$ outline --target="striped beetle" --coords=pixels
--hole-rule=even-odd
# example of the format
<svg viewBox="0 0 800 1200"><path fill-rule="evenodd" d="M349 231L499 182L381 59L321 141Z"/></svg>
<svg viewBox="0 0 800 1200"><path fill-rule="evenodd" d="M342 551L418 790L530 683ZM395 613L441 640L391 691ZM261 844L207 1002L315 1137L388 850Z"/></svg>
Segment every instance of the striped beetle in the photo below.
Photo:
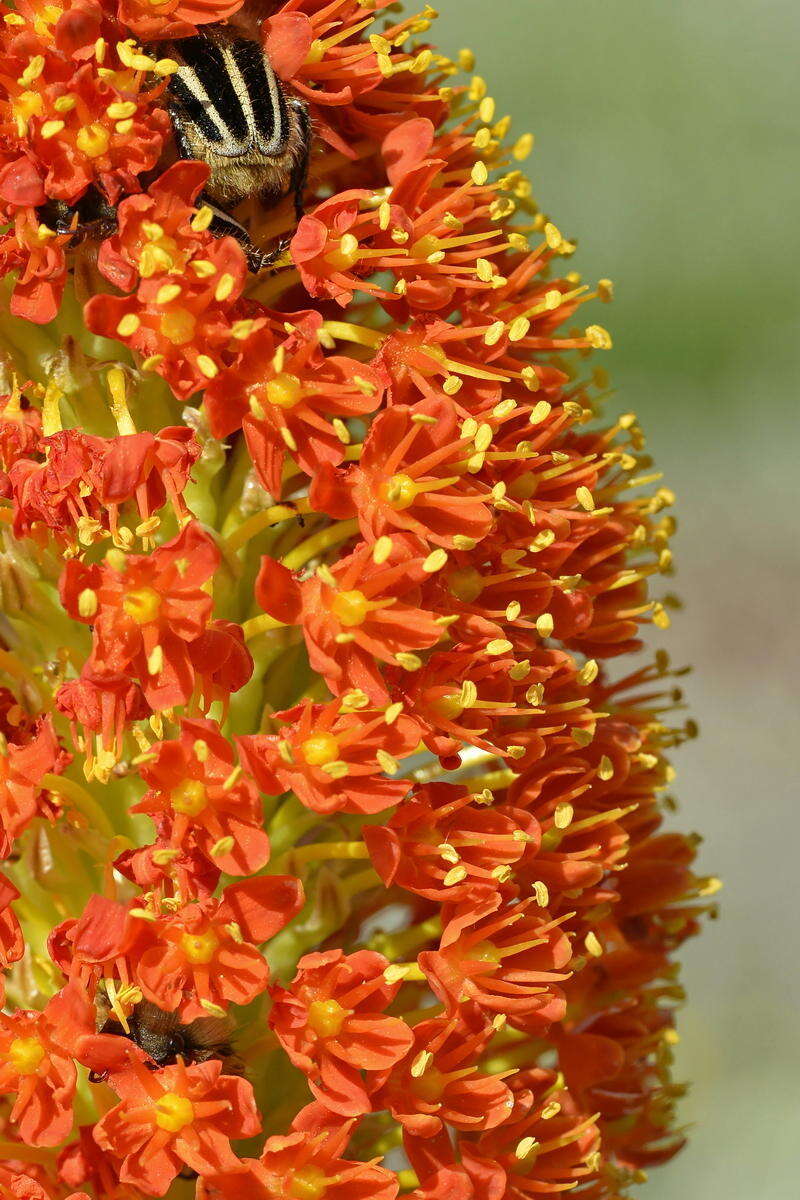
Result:
<svg viewBox="0 0 800 1200"><path fill-rule="evenodd" d="M266 251L254 245L245 227L228 212L248 196L258 197L268 208L291 193L297 219L301 218L312 136L311 123L305 104L298 97L287 95L259 41L257 24L238 21L204 27L197 35L160 46L161 51L178 62L178 70L169 78L167 103L179 158L203 161L211 168L210 180L199 202L209 205L214 215L210 230L218 236L231 235L243 246L251 271L258 271L276 262L288 244L284 239ZM54 200L39 210L41 218L61 233L71 233L75 242L108 237L116 227L116 211L94 188L73 207Z"/></svg>

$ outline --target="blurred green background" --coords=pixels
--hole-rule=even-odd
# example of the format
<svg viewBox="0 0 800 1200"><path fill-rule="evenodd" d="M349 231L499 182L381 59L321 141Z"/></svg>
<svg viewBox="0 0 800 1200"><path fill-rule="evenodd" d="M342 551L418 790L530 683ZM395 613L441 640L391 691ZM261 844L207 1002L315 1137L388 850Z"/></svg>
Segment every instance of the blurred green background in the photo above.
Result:
<svg viewBox="0 0 800 1200"><path fill-rule="evenodd" d="M534 131L537 146L528 165L539 204L580 247L569 265L590 281L609 275L616 285L616 302L593 313L614 334L615 350L602 358L616 384L618 410L638 412L658 465L678 494L677 588L686 606L661 644L696 668L685 689L702 735L675 755L682 827L702 831L701 869L724 877L720 918L684 954L689 1003L680 1015L677 1075L694 1081L682 1113L694 1125L689 1148L641 1189L642 1200L796 1200L799 1194L800 1068L797 889L799 832L797 615L800 563L797 512L800 208L798 149L800 5L793 0L442 0L435 40L449 53L470 46L501 113L512 113L515 132Z"/></svg>

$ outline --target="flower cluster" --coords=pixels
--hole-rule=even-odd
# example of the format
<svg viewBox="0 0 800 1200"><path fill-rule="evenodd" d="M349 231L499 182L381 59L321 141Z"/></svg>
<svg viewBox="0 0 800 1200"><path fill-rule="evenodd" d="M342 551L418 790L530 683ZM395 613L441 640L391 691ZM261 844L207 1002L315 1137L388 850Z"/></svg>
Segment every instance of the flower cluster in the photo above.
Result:
<svg viewBox="0 0 800 1200"><path fill-rule="evenodd" d="M615 1200L680 1147L670 1057L679 1000L674 952L698 927L718 883L694 872L696 839L662 828L673 772L666 755L695 729L673 717L681 695L664 652L626 667L648 625L666 628L671 598L650 595L649 577L670 574L671 494L652 470L634 414L603 422L605 329L580 317L584 302L612 298L608 280L591 291L564 262L576 248L536 206L522 168L532 138L513 141L467 51L452 62L426 41L433 11L404 17L386 0L287 0L268 5L207 0L20 0L2 9L0 103L0 267L11 309L0 320L0 1000L0 1195L18 1200L133 1200L164 1195L211 1200L521 1200L570 1189L586 1200ZM306 108L313 133L303 217L251 197L235 212L257 244L288 243L271 271L254 274L238 241L217 235L205 193L212 166L179 158L167 103L176 61L164 48L211 26L262 45L287 95Z"/></svg>

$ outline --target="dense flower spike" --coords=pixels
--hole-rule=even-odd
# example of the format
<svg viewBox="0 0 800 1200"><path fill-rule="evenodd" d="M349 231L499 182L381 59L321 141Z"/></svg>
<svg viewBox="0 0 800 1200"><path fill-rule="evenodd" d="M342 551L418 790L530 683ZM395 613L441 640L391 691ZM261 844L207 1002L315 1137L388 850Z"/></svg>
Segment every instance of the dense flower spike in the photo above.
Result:
<svg viewBox="0 0 800 1200"><path fill-rule="evenodd" d="M695 727L672 717L682 700L666 655L625 671L648 626L667 628L672 597L650 595L650 578L671 573L672 492L659 484L633 413L602 421L607 379L596 359L611 337L582 304L612 299L609 280L590 291L567 264L576 247L536 205L522 167L533 140L510 132L467 50L454 63L426 42L434 11L404 14L389 0L15 0L0 21L0 265L8 299L0 330L0 1189L3 1200L240 1200L526 1200L573 1190L588 1200L617 1200L681 1147L671 1071L678 949L711 911L718 881L695 873L696 838L661 828L674 772L666 757ZM189 161L174 111L179 63L202 51L207 66L232 61L214 46L245 39L235 58L251 85L266 52L289 108L274 124L266 91L242 114L223 75L204 101L200 133L217 144L221 125L284 128L288 112L312 130L308 167L264 192L255 182L226 222L217 160Z"/></svg>

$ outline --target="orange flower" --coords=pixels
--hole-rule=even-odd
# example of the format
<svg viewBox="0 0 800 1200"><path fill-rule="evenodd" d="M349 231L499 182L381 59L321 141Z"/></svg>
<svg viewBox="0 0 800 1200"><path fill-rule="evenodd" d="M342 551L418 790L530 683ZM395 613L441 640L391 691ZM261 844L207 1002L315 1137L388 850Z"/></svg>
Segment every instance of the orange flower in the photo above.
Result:
<svg viewBox="0 0 800 1200"><path fill-rule="evenodd" d="M254 786L245 778L237 778L232 748L214 721L183 719L179 740L155 744L152 751L154 760L143 769L142 776L150 789L132 810L151 815L163 837L172 847L194 843L221 871L241 876L260 870L269 859L269 840L262 828L262 807Z"/></svg>
<svg viewBox="0 0 800 1200"><path fill-rule="evenodd" d="M213 542L193 521L174 539L150 555L125 555L120 550L110 551L103 566L85 564L73 559L68 562L61 580L61 596L70 616L93 626L94 644L91 667L95 672L111 674L124 672L139 682L148 701L157 708L187 701L195 684L188 645L202 636L214 603L203 587L219 564L219 554Z"/></svg>
<svg viewBox="0 0 800 1200"><path fill-rule="evenodd" d="M327 705L306 704L275 716L286 723L275 736L256 735L237 739L243 759L262 790L268 792L293 791L304 805L320 813L342 812L379 813L401 802L411 789L410 780L387 777L383 771L393 772L395 760L410 754L419 740L418 727L412 719L402 714L388 722L385 713L344 710L337 700Z"/></svg>
<svg viewBox="0 0 800 1200"><path fill-rule="evenodd" d="M410 541L395 538L386 558L377 563L370 547L361 545L332 569L327 569L299 583L282 564L265 557L256 582L256 597L264 610L283 623L302 625L312 667L320 673L335 695L352 686L362 689L377 705L388 703L389 696L375 662L414 664L414 652L434 645L443 633L433 614L418 606L419 586L426 578L425 561Z"/></svg>
<svg viewBox="0 0 800 1200"><path fill-rule="evenodd" d="M298 965L298 973L288 989L276 988L270 1022L293 1063L307 1074L312 1091L331 1111L345 1116L362 1114L373 1108L370 1093L376 1087L376 1074L393 1068L407 1055L413 1043L413 1035L403 1020L385 1015L385 1010L398 990L398 983L387 983L384 973L388 961L380 955L365 950L346 956L337 950L305 956Z"/></svg>
<svg viewBox="0 0 800 1200"><path fill-rule="evenodd" d="M184 1164L203 1175L240 1170L239 1162L230 1145L231 1139L250 1137L261 1129L251 1085L242 1079L223 1075L218 1060L186 1067L183 1063L154 1072L142 1067L113 1077L113 1086L122 1100L95 1126L95 1137L101 1148L113 1152L121 1161L120 1180L156 1196L163 1195Z"/></svg>
<svg viewBox="0 0 800 1200"><path fill-rule="evenodd" d="M338 518L357 516L363 537L371 542L395 530L406 530L425 542L451 548L465 538L478 543L492 526L488 490L472 483L466 475L471 441L458 433L455 406L446 400L424 402L413 408L394 406L376 418L364 443L359 465L339 475L323 463L310 489L311 500L318 509Z"/></svg>

